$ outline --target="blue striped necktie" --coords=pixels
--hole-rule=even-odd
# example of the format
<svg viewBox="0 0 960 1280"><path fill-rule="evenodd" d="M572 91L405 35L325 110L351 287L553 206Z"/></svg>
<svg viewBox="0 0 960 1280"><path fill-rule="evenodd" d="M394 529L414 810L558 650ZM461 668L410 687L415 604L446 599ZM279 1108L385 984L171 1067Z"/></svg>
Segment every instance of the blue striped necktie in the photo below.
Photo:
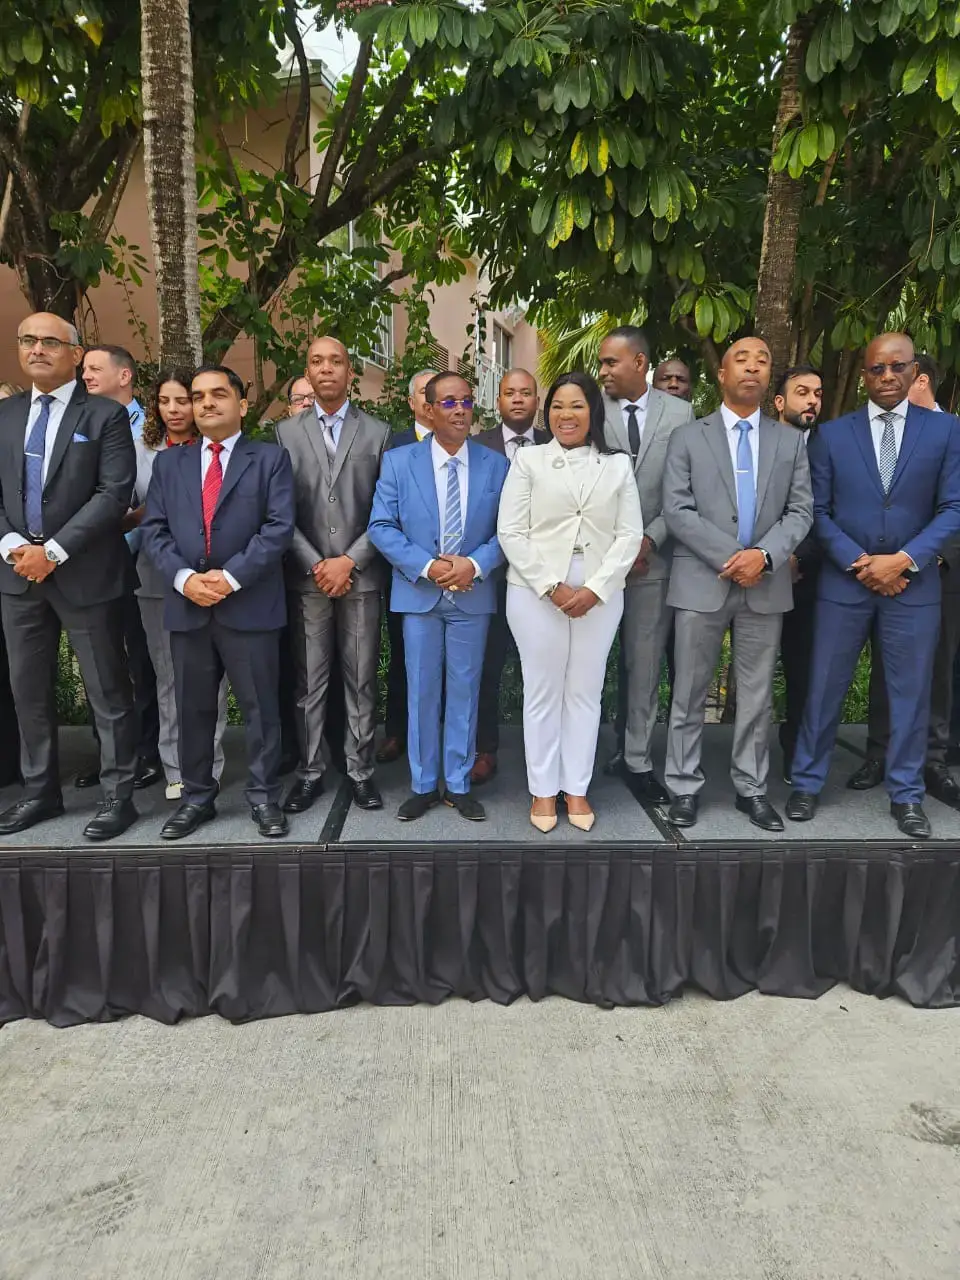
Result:
<svg viewBox="0 0 960 1280"><path fill-rule="evenodd" d="M30 537L38 539L43 537L43 470L47 430L50 416L50 408L54 400L53 395L45 394L36 398L41 406L39 413L26 441L24 460L24 516Z"/></svg>
<svg viewBox="0 0 960 1280"><path fill-rule="evenodd" d="M447 462L447 489L441 548L443 554L453 555L458 554L462 543L463 531L458 472L460 460L451 456Z"/></svg>
<svg viewBox="0 0 960 1280"><path fill-rule="evenodd" d="M737 449L737 471L736 480L738 511L738 539L744 548L752 547L756 515L756 487L753 465L753 457L749 439L751 424L748 420L740 420L737 424L740 434Z"/></svg>

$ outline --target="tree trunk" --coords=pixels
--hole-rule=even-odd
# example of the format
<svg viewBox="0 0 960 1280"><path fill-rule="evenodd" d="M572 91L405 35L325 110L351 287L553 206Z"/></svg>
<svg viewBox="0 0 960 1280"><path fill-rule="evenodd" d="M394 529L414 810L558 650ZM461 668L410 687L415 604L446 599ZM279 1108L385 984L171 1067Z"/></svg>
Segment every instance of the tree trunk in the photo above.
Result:
<svg viewBox="0 0 960 1280"><path fill-rule="evenodd" d="M770 346L775 381L789 364L793 343L793 299L796 268L796 253L803 188L802 181L791 178L785 169L777 173L770 165L758 280L756 315L756 331ZM796 20L789 29L772 149L774 153L784 133L795 121L800 112L800 80L812 23L808 15Z"/></svg>
<svg viewBox="0 0 960 1280"><path fill-rule="evenodd" d="M195 107L193 83L189 0L141 0L141 65L143 104L145 177L157 286L160 364L195 367L201 360L201 343L197 244L197 213L194 124Z"/></svg>

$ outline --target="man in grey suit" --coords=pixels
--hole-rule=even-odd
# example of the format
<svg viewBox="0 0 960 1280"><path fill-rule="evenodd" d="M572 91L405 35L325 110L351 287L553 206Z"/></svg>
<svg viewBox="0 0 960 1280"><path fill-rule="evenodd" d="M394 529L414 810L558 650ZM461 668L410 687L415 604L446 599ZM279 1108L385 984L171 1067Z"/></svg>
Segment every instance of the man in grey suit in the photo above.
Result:
<svg viewBox="0 0 960 1280"><path fill-rule="evenodd" d="M294 473L296 500L296 530L287 563L291 635L295 666L300 757L297 780L283 807L288 813L308 810L322 790L323 742L331 664L338 651L346 704L345 758L356 805L370 810L383 807L373 777L380 629L380 596L386 580L386 566L366 534L383 453L390 435L389 426L352 406L347 395L353 374L346 347L333 337L315 338L307 355L307 375L316 396L314 405L276 425L277 439L290 455Z"/></svg>
<svg viewBox="0 0 960 1280"><path fill-rule="evenodd" d="M651 740L656 722L661 665L672 622L672 612L666 600L672 550L661 508L663 474L668 442L675 428L694 419L690 404L647 385L651 350L642 328L624 325L610 332L599 348L599 375L605 391L605 428L610 446L632 456L643 516L644 536L641 550L626 583L621 641L626 689L626 707L622 773L640 803L665 804L671 799L652 771Z"/></svg>
<svg viewBox="0 0 960 1280"><path fill-rule="evenodd" d="M668 819L678 827L692 827L697 820L698 794L705 780L700 765L705 703L727 627L734 623L733 653L737 695L731 775L737 795L736 807L764 830L783 830L783 821L766 798L773 682L783 613L793 608L790 558L813 524L813 501L809 467L802 433L762 415L760 408L771 379L771 355L764 340L752 336L733 343L724 356L719 374L723 402L719 411L675 431L670 438L664 473L663 516L675 543L667 603L675 608L675 678L668 737L666 783L674 797Z"/></svg>

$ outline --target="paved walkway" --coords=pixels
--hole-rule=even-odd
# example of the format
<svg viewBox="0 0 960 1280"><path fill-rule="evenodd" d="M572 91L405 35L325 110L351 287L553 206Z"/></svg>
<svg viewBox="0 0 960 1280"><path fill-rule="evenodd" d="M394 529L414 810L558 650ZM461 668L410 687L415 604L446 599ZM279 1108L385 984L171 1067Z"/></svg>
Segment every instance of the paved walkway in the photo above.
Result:
<svg viewBox="0 0 960 1280"><path fill-rule="evenodd" d="M41 1024L16 1023L0 1031L0 1277L4 1280L290 1280L315 1276L329 1280L639 1280L646 1276L675 1280L957 1280L960 1266L960 1011L930 1013L837 990L815 1004L751 996L725 1006L691 996L663 1010L600 1010L563 1001L385 1009L364 1007L324 1017L279 1019L237 1028L212 1018L170 1029L144 1020L58 1031Z"/></svg>

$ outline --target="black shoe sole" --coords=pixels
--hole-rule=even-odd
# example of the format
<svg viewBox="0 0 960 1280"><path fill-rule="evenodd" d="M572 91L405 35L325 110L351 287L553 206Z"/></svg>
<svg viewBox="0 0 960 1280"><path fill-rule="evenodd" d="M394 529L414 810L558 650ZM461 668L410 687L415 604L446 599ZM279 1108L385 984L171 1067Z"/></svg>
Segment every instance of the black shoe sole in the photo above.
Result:
<svg viewBox="0 0 960 1280"><path fill-rule="evenodd" d="M283 813L293 813L295 814L307 812L316 802L322 793L317 791L310 800L306 802L302 802L298 801L293 803L287 801L281 806Z"/></svg>
<svg viewBox="0 0 960 1280"><path fill-rule="evenodd" d="M258 831L261 837L267 839L280 839L288 834L289 829L286 825L282 829L274 830L265 830L258 825Z"/></svg>
<svg viewBox="0 0 960 1280"><path fill-rule="evenodd" d="M679 817L671 815L668 811L667 820L673 826L683 829L690 828L696 825L699 814L691 817L685 816Z"/></svg>
<svg viewBox="0 0 960 1280"><path fill-rule="evenodd" d="M383 809L384 805L382 800L372 801L358 801L354 796L352 804L361 809L367 811L375 811Z"/></svg>
<svg viewBox="0 0 960 1280"><path fill-rule="evenodd" d="M791 813L789 809L785 810L787 819L792 822L799 823L810 821L816 816L816 809L810 811L806 811L802 814Z"/></svg>

